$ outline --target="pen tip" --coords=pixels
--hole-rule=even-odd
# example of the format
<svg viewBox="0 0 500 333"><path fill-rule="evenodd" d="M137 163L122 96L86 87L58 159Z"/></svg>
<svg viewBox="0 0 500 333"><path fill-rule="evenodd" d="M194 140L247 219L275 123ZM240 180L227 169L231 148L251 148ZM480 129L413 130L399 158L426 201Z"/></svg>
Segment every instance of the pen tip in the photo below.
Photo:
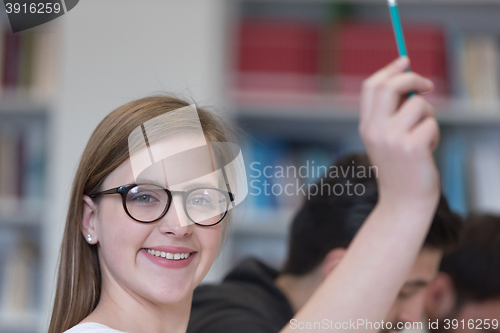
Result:
<svg viewBox="0 0 500 333"><path fill-rule="evenodd" d="M387 1L390 6L394 6L397 5L396 0L387 0Z"/></svg>

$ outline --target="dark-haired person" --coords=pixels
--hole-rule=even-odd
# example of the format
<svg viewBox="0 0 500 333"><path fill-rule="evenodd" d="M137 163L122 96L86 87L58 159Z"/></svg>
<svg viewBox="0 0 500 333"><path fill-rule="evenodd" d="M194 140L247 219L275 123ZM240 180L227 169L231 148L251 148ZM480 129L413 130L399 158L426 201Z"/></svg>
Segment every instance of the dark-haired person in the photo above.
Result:
<svg viewBox="0 0 500 333"><path fill-rule="evenodd" d="M218 332L235 333L269 333L278 332L286 325L299 331L315 329L347 329L364 331L373 325L383 331L404 329L404 323L422 321L426 287L436 276L443 251L457 242L462 220L450 210L445 199L441 196L437 210L422 248L412 267L402 288L384 322L370 323L361 318L357 318L354 326L331 322L328 317L319 322L300 322L293 319L326 277L333 271L343 258L349 245L364 222L377 204L378 198L376 171L364 154L347 156L334 165L339 170L357 170L354 175L349 171L337 178L324 178L317 182L318 187L323 189L322 195L311 196L303 205L295 217L291 227L288 257L284 269L280 273L254 259L245 260L232 271L220 285L204 285L195 289L188 333L214 333ZM383 266L379 268L382 275L392 274ZM346 189L342 195L336 195L331 189L336 188L336 194L340 192L340 186ZM362 195L352 195L354 186ZM373 246L377 246L377 239L373 239Z"/></svg>
<svg viewBox="0 0 500 333"><path fill-rule="evenodd" d="M488 215L475 215L469 217L465 222L464 230L459 248L443 257L439 275L433 283L429 286L426 301L426 312L432 324L438 320L438 326L431 325L431 331L438 333L453 330L457 332L500 332L500 217Z"/></svg>

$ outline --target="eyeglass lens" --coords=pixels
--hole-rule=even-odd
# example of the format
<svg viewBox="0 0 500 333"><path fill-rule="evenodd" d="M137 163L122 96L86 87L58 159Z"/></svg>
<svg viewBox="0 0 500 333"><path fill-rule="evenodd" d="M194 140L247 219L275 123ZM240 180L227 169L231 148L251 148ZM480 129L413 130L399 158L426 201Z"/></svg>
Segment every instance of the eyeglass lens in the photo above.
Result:
<svg viewBox="0 0 500 333"><path fill-rule="evenodd" d="M228 208L228 199L225 193L216 189L203 188L190 191L185 199L184 204L185 210L188 216L193 222L205 225L214 224L221 220ZM156 220L162 215L169 203L169 197L167 193L163 188L153 185L137 185L129 190L126 197L126 207L130 215L134 218L140 221L147 222Z"/></svg>
<svg viewBox="0 0 500 333"><path fill-rule="evenodd" d="M189 193L189 194L186 200L185 205L187 213L192 220L197 223L207 225L217 223L224 215L228 207L227 197L220 191L215 189L198 189Z"/></svg>

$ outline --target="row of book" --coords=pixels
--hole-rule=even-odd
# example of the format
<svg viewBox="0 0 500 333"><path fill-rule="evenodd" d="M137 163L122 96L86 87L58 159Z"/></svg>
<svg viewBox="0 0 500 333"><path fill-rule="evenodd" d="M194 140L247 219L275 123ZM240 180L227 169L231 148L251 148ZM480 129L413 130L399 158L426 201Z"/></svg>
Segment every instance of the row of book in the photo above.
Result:
<svg viewBox="0 0 500 333"><path fill-rule="evenodd" d="M330 171L330 167L338 157L349 152L361 152L361 147L354 143L345 141L328 144L320 143L297 143L261 138L250 140L245 143L246 153L244 157L248 184L247 205L253 209L294 209L302 202L309 192L314 191L313 184L319 179L326 176Z"/></svg>
<svg viewBox="0 0 500 333"><path fill-rule="evenodd" d="M261 19L241 19L237 37L235 78L238 91L242 93L256 91L282 93L357 95L364 79L397 57L398 53L393 32L390 23L359 21L346 19L326 25L301 21ZM498 64L500 60L499 51L498 36L470 36L457 32L452 33L437 25L409 23L403 25L409 57L413 60L411 66L413 70L433 80L437 89L432 94L436 97L471 99L477 105L481 106L485 103L498 103L500 93Z"/></svg>
<svg viewBox="0 0 500 333"><path fill-rule="evenodd" d="M466 96L470 102L473 110L492 113L499 112L498 108L500 97L500 36L490 35L476 35L464 36L459 34L455 39L456 43L458 59L456 68L457 72L458 92L458 96Z"/></svg>
<svg viewBox="0 0 500 333"><path fill-rule="evenodd" d="M17 33L11 33L7 27L0 30L0 92L2 96L13 96L18 98L33 97L39 99L47 99L54 95L57 60L55 56L57 53L57 37L54 32L31 29Z"/></svg>
<svg viewBox="0 0 500 333"><path fill-rule="evenodd" d="M329 144L303 143L295 143L259 138L246 144L248 153L245 159L248 187L247 203L250 210L296 210L309 194L325 191L335 194L350 190L353 194L354 188L332 188L315 186L314 182L327 175L332 176L332 171L349 172L353 170L334 170L329 167L340 157L349 153L362 152L362 147L342 142ZM443 192L454 210L464 216L471 211L486 212L500 214L500 172L500 134L490 132L470 138L462 135L448 135L443 138L437 156L437 161L441 176Z"/></svg>
<svg viewBox="0 0 500 333"><path fill-rule="evenodd" d="M262 80L263 88L308 90L315 91L323 90L349 94L359 92L361 80L397 57L397 49L390 24L352 21L344 21L323 27L316 23L249 19L241 21L238 39L238 58L237 65L239 88L244 89L258 88L257 83L250 78L268 74L270 78L274 76L275 80ZM441 27L411 24L404 27L409 53L414 59L412 69L436 80L438 93L444 94L448 92L446 64L446 50L444 33ZM278 80L281 75L289 80Z"/></svg>
<svg viewBox="0 0 500 333"><path fill-rule="evenodd" d="M23 205L29 202L35 202L40 200L43 190L43 179L45 159L44 156L45 149L44 140L44 125L42 121L36 120L24 122L3 120L0 127L0 210L4 216L8 216L9 213L16 212L23 209Z"/></svg>
<svg viewBox="0 0 500 333"><path fill-rule="evenodd" d="M438 163L440 167L443 192L447 197L451 207L456 211L464 215L470 212L482 212L500 214L500 193L498 189L500 185L500 133L486 132L474 135L474 137L469 137L457 134L452 134L443 138L439 148Z"/></svg>
<svg viewBox="0 0 500 333"><path fill-rule="evenodd" d="M245 160L249 191L246 206L243 210L243 217L235 219L235 226L247 224L247 229L243 228L233 236L230 259L233 264L250 255L254 256L275 267L280 268L286 256L286 231L295 213L307 198L307 190L318 192L322 189L307 186L324 175L324 166L328 167L336 160L345 154L361 151L360 147L342 142L328 144L287 142L256 135L251 141L247 141L245 146L247 153ZM473 212L500 214L500 133L493 130L480 133L467 133L453 132L443 136L436 154L436 159L440 172L442 190L452 210L463 216ZM333 193L340 193L343 188L336 188ZM281 228L282 232L276 232L277 228ZM301 186L305 193L299 191ZM351 186L351 192L356 191Z"/></svg>

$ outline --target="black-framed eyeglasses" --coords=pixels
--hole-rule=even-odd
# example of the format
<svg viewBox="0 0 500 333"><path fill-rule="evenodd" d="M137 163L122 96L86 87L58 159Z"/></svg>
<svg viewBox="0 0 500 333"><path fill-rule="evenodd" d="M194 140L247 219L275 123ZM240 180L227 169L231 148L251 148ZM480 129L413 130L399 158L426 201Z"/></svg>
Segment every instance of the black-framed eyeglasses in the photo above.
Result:
<svg viewBox="0 0 500 333"><path fill-rule="evenodd" d="M136 221L144 223L154 222L162 218L167 212L171 204L173 195L182 195L184 210L189 219L196 224L203 226L212 226L218 224L226 215L228 211L230 203L234 200L233 193L214 188L196 188L186 191L173 191L154 184L130 184L91 194L88 196L93 199L103 195L120 193L121 194L123 207L125 211L130 217Z"/></svg>

